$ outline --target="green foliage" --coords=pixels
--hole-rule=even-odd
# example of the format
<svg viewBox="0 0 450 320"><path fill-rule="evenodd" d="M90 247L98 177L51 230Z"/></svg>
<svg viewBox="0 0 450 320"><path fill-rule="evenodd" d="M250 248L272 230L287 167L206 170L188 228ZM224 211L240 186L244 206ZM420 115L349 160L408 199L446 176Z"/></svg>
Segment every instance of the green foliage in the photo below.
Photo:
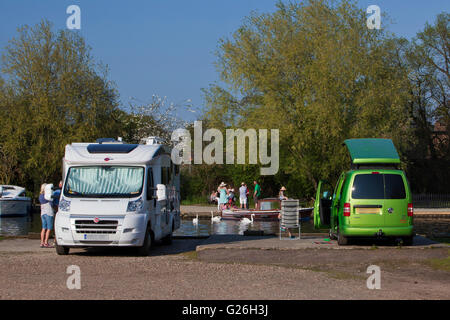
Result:
<svg viewBox="0 0 450 320"><path fill-rule="evenodd" d="M341 171L347 168L349 160L342 142L348 138L376 137L393 139L401 157L414 191L441 192L448 189L450 155L449 64L449 13L439 14L433 25L427 24L411 42L388 34L386 30L369 30L366 26L366 13L350 1L309 0L299 3L277 3L278 10L270 14L251 14L231 37L220 40L217 52L217 64L224 86L212 85L203 91L207 107L203 115L203 128L218 128L225 135L226 128L278 128L280 132L280 170L275 176L259 176L260 165L195 165L182 167L182 198L186 202L206 202L209 195L223 181L237 189L243 180L253 191L253 180L259 180L264 197L275 196L282 185L286 186L288 196L311 201L320 178L334 182ZM164 100L156 96L147 104L131 107L128 112L119 108L117 89L107 77L107 68L94 60L87 45L79 33L67 30L53 31L49 22L44 21L33 27L22 26L2 52L0 84L0 183L21 185L36 193L43 182L57 182L61 175L61 162L66 144L78 141L93 141L100 137L123 137L125 141L136 142L150 134L168 138L173 128L187 127L176 119L175 105L165 106Z"/></svg>
<svg viewBox="0 0 450 320"><path fill-rule="evenodd" d="M0 163L0 179L2 183L16 183L35 191L39 190L39 185L44 182L55 182L60 180L61 162L66 144L77 141L91 141L103 136L117 136L121 131L121 124L118 120L119 113L116 90L106 77L106 68L95 63L83 39L78 33L64 30L53 33L50 22L44 21L33 27L24 26L18 29L18 35L10 40L2 55L2 71L6 76L7 81L1 85L0 98Z"/></svg>
<svg viewBox="0 0 450 320"><path fill-rule="evenodd" d="M319 179L336 180L339 174L348 164L348 157L342 143L345 139L369 137L392 138L402 154L410 139L410 119L407 106L408 97L406 72L395 64L396 47L392 37L382 30L370 30L366 27L364 10L358 9L351 1L334 2L310 0L303 3L278 3L278 10L272 14L251 15L230 39L222 39L219 45L217 67L229 89L213 86L204 91L208 108L205 117L212 123L224 127L259 128L280 128L280 177L286 178L291 189L306 196L312 196Z"/></svg>
<svg viewBox="0 0 450 320"><path fill-rule="evenodd" d="M412 94L409 104L410 113L413 120L414 140L408 154L408 171L413 188L417 191L426 192L442 192L443 188L449 189L447 182L450 178L450 173L448 169L450 161L450 106L448 98L450 82L449 63L450 59L449 34L449 28L450 14L442 13L437 16L434 25L426 24L425 28L409 43L403 40L399 48L402 55L401 63L408 73L409 81L408 91Z"/></svg>

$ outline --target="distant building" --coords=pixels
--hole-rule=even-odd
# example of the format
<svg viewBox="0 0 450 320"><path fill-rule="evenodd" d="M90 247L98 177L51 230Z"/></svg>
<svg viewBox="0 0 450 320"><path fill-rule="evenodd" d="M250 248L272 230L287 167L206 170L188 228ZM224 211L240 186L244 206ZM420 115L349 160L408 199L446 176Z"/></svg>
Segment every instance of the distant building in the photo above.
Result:
<svg viewBox="0 0 450 320"><path fill-rule="evenodd" d="M446 125L439 121L436 121L433 128L433 143L434 149L438 158L444 157L448 151L450 141L449 134L449 129Z"/></svg>

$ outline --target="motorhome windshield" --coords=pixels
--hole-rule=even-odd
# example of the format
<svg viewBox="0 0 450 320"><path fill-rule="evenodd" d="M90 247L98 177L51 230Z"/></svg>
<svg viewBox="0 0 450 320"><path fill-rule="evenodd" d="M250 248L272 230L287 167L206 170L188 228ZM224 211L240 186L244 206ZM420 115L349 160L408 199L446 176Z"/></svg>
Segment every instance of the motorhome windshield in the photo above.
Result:
<svg viewBox="0 0 450 320"><path fill-rule="evenodd" d="M135 197L142 193L144 173L144 167L110 166L85 166L83 167L71 167L68 173L64 190L64 195L70 197L97 197L101 198L116 197Z"/></svg>

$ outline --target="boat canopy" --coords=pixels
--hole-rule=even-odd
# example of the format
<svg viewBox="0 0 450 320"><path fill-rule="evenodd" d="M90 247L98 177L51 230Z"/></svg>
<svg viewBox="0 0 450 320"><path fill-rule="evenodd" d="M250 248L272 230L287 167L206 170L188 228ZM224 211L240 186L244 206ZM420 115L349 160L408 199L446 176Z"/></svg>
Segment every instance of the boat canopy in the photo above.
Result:
<svg viewBox="0 0 450 320"><path fill-rule="evenodd" d="M349 139L344 141L344 143L347 147L350 154L352 163L355 164L400 164L400 159L396 149L391 139Z"/></svg>

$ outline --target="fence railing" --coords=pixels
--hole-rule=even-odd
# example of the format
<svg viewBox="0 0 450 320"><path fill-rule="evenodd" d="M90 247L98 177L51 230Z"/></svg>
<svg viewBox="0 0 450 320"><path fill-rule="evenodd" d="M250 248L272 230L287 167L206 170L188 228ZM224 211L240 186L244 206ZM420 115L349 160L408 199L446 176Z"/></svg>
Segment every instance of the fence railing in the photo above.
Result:
<svg viewBox="0 0 450 320"><path fill-rule="evenodd" d="M413 199L413 203L415 208L450 208L450 194L431 194L425 193L427 194L414 194L412 195Z"/></svg>

